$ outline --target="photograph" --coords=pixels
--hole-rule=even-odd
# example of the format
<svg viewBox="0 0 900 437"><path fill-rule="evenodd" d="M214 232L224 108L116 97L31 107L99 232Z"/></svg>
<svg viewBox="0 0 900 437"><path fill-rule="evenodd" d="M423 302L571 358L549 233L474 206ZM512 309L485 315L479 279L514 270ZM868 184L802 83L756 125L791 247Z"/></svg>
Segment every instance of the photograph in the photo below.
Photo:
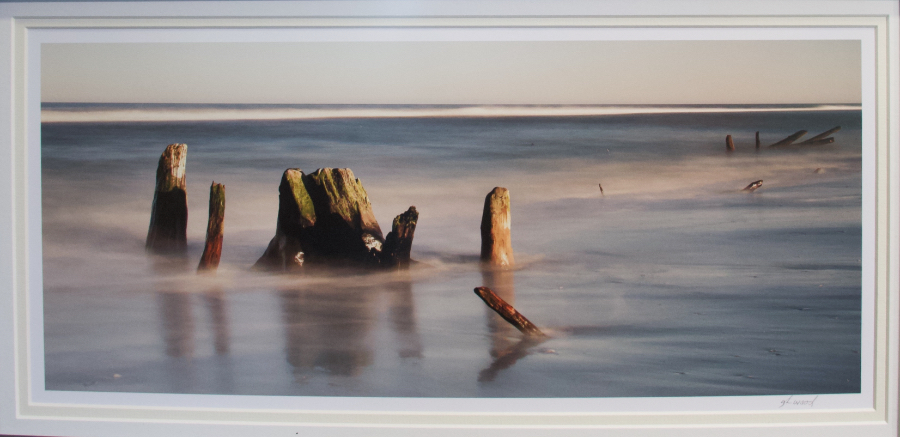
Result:
<svg viewBox="0 0 900 437"><path fill-rule="evenodd" d="M158 10L143 2L0 4L6 89L0 118L11 129L0 145L9 179L0 181L0 310L0 393L0 434L45 436L182 435L414 435L425 430L441 435L533 436L549 430L580 437L604 430L615 436L712 436L727 429L741 435L897 436L898 312L898 205L898 13L884 0L854 8L842 0L826 13L797 4L728 8L662 1L653 17L636 6L586 3L458 5L439 2L160 2Z"/></svg>
<svg viewBox="0 0 900 437"><path fill-rule="evenodd" d="M311 396L466 397L622 397L860 393L862 134L859 41L808 41L372 42L108 44L44 44L41 49L41 157L44 351L46 390ZM498 311L472 291L478 286L505 306ZM835 66L819 76L815 60L831 56ZM390 104L372 104L381 95L395 96ZM462 71L477 59L489 59L473 71ZM347 71L369 71L364 77L343 78ZM347 104L318 104L323 95ZM788 61L799 67L772 70Z"/></svg>

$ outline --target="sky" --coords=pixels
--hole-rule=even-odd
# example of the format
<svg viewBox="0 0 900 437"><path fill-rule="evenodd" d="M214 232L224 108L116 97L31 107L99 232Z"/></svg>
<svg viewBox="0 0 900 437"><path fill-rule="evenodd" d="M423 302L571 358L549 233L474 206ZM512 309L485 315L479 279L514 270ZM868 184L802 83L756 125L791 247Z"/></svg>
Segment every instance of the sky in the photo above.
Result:
<svg viewBox="0 0 900 437"><path fill-rule="evenodd" d="M459 41L228 43L54 43L41 44L41 100L45 102L326 104L714 104L857 103L861 101L860 41L795 41Z"/></svg>

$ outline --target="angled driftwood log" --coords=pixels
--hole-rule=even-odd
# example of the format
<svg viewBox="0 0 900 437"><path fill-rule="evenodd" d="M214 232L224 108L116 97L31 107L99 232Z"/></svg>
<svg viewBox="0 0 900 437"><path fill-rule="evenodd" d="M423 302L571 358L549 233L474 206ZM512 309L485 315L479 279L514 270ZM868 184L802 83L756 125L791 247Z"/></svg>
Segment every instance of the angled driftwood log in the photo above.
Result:
<svg viewBox="0 0 900 437"><path fill-rule="evenodd" d="M797 144L798 145L813 145L830 144L834 142L834 138L828 137L841 129L840 125L815 136Z"/></svg>
<svg viewBox="0 0 900 437"><path fill-rule="evenodd" d="M376 265L381 262L380 252L385 239L374 216L366 191L350 169L323 168L307 175L299 169L288 169L284 172L279 189L279 209L275 235L254 267L259 269L280 270L295 270L309 263L367 264Z"/></svg>
<svg viewBox="0 0 900 437"><path fill-rule="evenodd" d="M545 334L531 322L506 302L494 293L490 288L484 287L476 287L474 291L489 307L495 311L505 320L511 324L524 334L532 336L544 336Z"/></svg>
<svg viewBox="0 0 900 437"><path fill-rule="evenodd" d="M754 191L762 186L763 182L763 180L758 180L751 183L744 188L741 190L750 192Z"/></svg>
<svg viewBox="0 0 900 437"><path fill-rule="evenodd" d="M480 258L482 262L489 265L506 267L514 265L514 259L510 234L510 201L509 192L506 188L495 187L485 198L481 227L481 254Z"/></svg>
<svg viewBox="0 0 900 437"><path fill-rule="evenodd" d="M198 271L216 271L220 261L223 241L224 213L225 209L225 189L224 185L213 182L210 187L209 210L209 215L205 246L198 267Z"/></svg>
<svg viewBox="0 0 900 437"><path fill-rule="evenodd" d="M809 132L805 130L800 130L782 140L770 145L769 147L774 147L787 146L792 144L801 137Z"/></svg>
<svg viewBox="0 0 900 437"><path fill-rule="evenodd" d="M735 148L732 137L731 135L727 135L726 138L726 150L730 152L735 150Z"/></svg>
<svg viewBox="0 0 900 437"><path fill-rule="evenodd" d="M156 176L156 185L152 207L149 229L145 247L149 251L157 253L172 253L183 252L186 247L186 232L188 211L185 181L185 169L187 149L187 144L171 144L166 147L159 160Z"/></svg>
<svg viewBox="0 0 900 437"><path fill-rule="evenodd" d="M388 266L395 266L401 268L409 267L410 261L411 248L418 217L418 213L415 207L411 205L407 211L395 217L392 224L392 229L385 239L381 253L382 263Z"/></svg>

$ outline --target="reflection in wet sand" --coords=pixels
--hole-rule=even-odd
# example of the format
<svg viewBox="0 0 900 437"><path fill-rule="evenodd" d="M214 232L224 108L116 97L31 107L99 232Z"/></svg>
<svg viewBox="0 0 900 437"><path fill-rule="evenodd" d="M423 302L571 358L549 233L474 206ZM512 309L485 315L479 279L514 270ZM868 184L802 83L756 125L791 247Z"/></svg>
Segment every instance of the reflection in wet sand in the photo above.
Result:
<svg viewBox="0 0 900 437"><path fill-rule="evenodd" d="M494 358L500 357L502 353L510 349L517 341L519 333L516 329L489 307L485 307L488 330L491 336L490 356ZM482 271L483 281L486 287L490 288L501 298L511 305L515 306L515 291L514 274L512 270L504 269L486 269Z"/></svg>
<svg viewBox="0 0 900 437"><path fill-rule="evenodd" d="M331 375L354 376L373 363L375 352L371 347L373 332L377 327L378 303L382 294L387 298L390 326L396 340L396 351L401 358L421 358L423 350L417 324L412 283L408 272L392 272L393 278L382 285L356 286L335 286L324 288L313 286L279 292L286 343L285 349L286 359L293 369L296 381L304 381L312 371L323 371ZM369 280L362 276L364 282Z"/></svg>
<svg viewBox="0 0 900 437"><path fill-rule="evenodd" d="M491 335L491 343L490 354L494 359L489 367L481 371L478 378L478 382L488 382L493 380L502 370L510 368L520 359L528 355L531 348L545 341L546 337L521 336L518 330L489 307L486 307L488 331ZM507 269L493 269L485 268L482 272L484 285L494 291L496 295L511 305L515 305L515 294L514 271Z"/></svg>
<svg viewBox="0 0 900 437"><path fill-rule="evenodd" d="M159 304L160 318L165 343L166 355L170 357L192 357L194 352L194 324L192 312L191 295L187 294L177 286L177 282L167 278L171 275L187 272L187 260L185 256L179 255L154 255L152 259L152 268L160 279L156 281L157 296Z"/></svg>
<svg viewBox="0 0 900 437"><path fill-rule="evenodd" d="M218 355L227 355L230 350L230 331L226 303L222 286L215 286L203 294L203 299L210 316L214 334L214 341L215 353Z"/></svg>
<svg viewBox="0 0 900 437"><path fill-rule="evenodd" d="M399 271L395 273L397 280L387 284L386 289L390 304L389 312L392 328L395 333L398 344L398 355L402 358L422 358L422 346L416 320L416 311L410 275L407 271Z"/></svg>
<svg viewBox="0 0 900 437"><path fill-rule="evenodd" d="M362 368L372 363L373 353L367 340L372 324L373 295L367 287L335 287L326 289L318 288L283 291L279 293L285 330L287 360L294 368L295 376L299 377L306 372L321 370L333 375L348 376L358 375Z"/></svg>

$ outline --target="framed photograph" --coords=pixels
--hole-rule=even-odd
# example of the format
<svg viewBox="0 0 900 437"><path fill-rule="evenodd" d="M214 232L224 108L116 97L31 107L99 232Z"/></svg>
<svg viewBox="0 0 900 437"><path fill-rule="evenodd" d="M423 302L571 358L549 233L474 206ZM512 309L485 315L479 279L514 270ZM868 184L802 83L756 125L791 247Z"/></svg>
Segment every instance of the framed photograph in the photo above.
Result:
<svg viewBox="0 0 900 437"><path fill-rule="evenodd" d="M451 2L429 1L0 3L3 90L0 201L0 434L58 436L181 435L412 435L823 436L898 436L898 142L898 7L895 1L723 2Z"/></svg>

